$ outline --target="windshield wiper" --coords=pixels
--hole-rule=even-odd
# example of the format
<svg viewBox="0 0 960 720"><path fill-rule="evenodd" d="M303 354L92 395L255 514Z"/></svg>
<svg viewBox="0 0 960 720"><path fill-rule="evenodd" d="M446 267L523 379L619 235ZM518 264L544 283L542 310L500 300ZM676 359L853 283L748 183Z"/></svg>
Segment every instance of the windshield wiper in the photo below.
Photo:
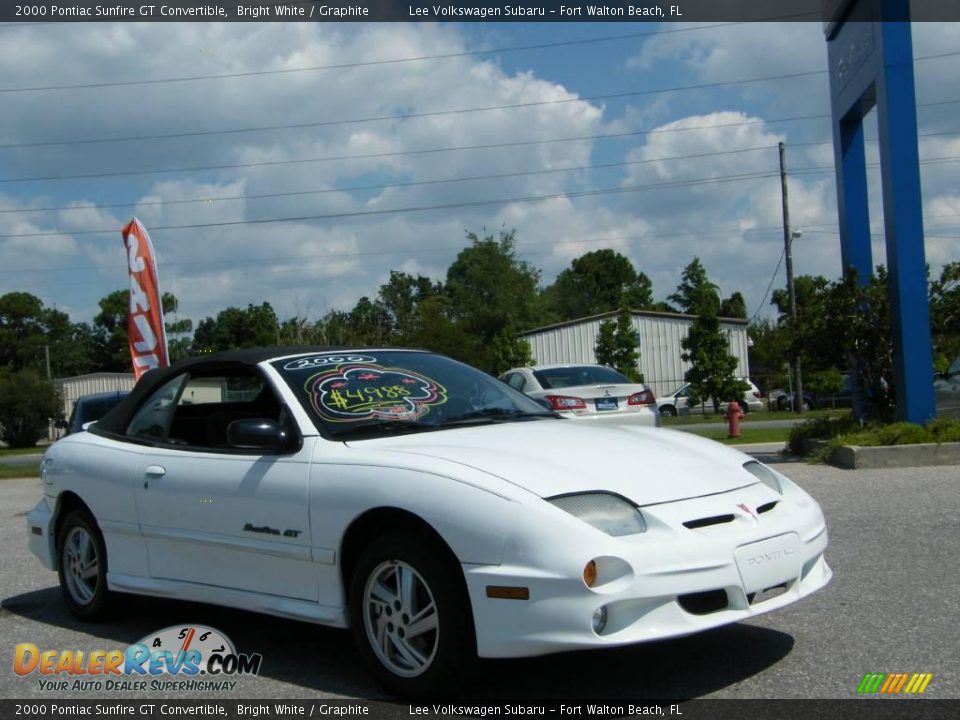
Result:
<svg viewBox="0 0 960 720"><path fill-rule="evenodd" d="M535 413L521 410L498 408L483 408L458 415L442 421L438 425L448 427L452 425L466 424L491 423L521 419L546 418L556 417L555 413Z"/></svg>
<svg viewBox="0 0 960 720"><path fill-rule="evenodd" d="M339 440L392 435L413 433L434 430L437 426L409 420L387 420L353 427L347 427L331 434L334 439Z"/></svg>

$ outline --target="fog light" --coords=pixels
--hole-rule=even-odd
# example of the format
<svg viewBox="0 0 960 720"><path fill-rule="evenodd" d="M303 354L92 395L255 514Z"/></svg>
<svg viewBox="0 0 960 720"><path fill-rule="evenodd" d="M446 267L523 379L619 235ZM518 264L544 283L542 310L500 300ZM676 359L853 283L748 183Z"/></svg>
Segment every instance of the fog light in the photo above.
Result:
<svg viewBox="0 0 960 720"><path fill-rule="evenodd" d="M591 559L585 566L583 572L583 581L587 587L592 587L595 585L597 578L597 566L595 561Z"/></svg>
<svg viewBox="0 0 960 720"><path fill-rule="evenodd" d="M601 606L594 611L592 618L592 627L594 632L599 635L603 630L607 622L607 610L605 606Z"/></svg>

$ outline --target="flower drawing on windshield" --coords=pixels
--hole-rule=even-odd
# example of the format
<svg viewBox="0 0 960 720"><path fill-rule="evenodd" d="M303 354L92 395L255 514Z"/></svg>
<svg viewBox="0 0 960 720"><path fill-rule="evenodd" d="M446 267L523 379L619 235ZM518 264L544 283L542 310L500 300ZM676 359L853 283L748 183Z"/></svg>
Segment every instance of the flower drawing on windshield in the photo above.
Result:
<svg viewBox="0 0 960 720"><path fill-rule="evenodd" d="M353 422L370 419L383 420L416 420L427 414L431 408L447 402L447 390L432 379L406 369L388 368L370 364L350 364L331 368L310 378L306 383L313 407L323 419L332 422Z"/></svg>

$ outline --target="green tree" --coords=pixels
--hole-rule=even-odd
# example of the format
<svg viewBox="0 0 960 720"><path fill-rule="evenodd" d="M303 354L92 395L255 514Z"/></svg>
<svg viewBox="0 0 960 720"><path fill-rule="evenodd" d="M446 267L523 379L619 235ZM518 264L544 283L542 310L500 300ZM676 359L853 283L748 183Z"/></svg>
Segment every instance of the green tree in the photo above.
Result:
<svg viewBox="0 0 960 720"><path fill-rule="evenodd" d="M425 300L438 295L443 291L442 284L421 275L414 276L404 272L391 270L388 282L380 286L378 299L385 311L389 321L391 333L398 344L404 344L412 331L417 304Z"/></svg>
<svg viewBox="0 0 960 720"><path fill-rule="evenodd" d="M330 310L312 326L308 341L322 345L333 346L345 346L353 343L349 313L338 310Z"/></svg>
<svg viewBox="0 0 960 720"><path fill-rule="evenodd" d="M811 373L804 377L804 388L811 392L823 397L834 397L842 391L844 386L843 375L837 368L830 368L829 369Z"/></svg>
<svg viewBox="0 0 960 720"><path fill-rule="evenodd" d="M609 318L602 321L599 327L597 339L595 345L595 351L596 363L612 367L616 354L616 322Z"/></svg>
<svg viewBox="0 0 960 720"><path fill-rule="evenodd" d="M738 360L729 353L729 341L721 327L719 319L720 299L712 284L703 283L691 298L697 316L691 326L687 336L680 342L683 349L682 360L691 363L691 367L685 374L685 378L690 385L690 404L696 404L706 399L712 400L715 412L719 412L721 403L725 401L738 400L747 386L735 377Z"/></svg>
<svg viewBox="0 0 960 720"><path fill-rule="evenodd" d="M464 332L477 340L463 348L463 352L470 352L473 357L461 358L491 373L497 365L492 348L493 338L512 325L519 328L528 327L536 318L539 271L515 255L515 232L501 232L498 239L491 236L480 238L471 232L466 235L472 244L460 252L448 269L444 292L450 303L447 309L453 322Z"/></svg>
<svg viewBox="0 0 960 720"><path fill-rule="evenodd" d="M797 311L796 321L790 315L789 295L785 289L774 289L771 302L778 310L778 325L781 330L784 343L784 362L793 357L801 358L805 375L828 370L832 368L847 368L850 363L844 335L843 322L834 317L837 285L820 276L801 275L794 280Z"/></svg>
<svg viewBox="0 0 960 720"><path fill-rule="evenodd" d="M960 260L946 264L942 269L939 278L930 282L929 298L934 359L936 367L942 372L946 371L952 361L960 355Z"/></svg>
<svg viewBox="0 0 960 720"><path fill-rule="evenodd" d="M44 357L43 347L46 343L43 303L40 299L27 292L13 292L0 296L0 367L8 367L17 370L27 367L39 367Z"/></svg>
<svg viewBox="0 0 960 720"><path fill-rule="evenodd" d="M349 313L349 320L351 335L351 343L365 345L389 345L391 341L393 323L388 310L379 299L372 300L364 295Z"/></svg>
<svg viewBox="0 0 960 720"><path fill-rule="evenodd" d="M189 355L192 342L193 322L190 318L179 318L177 314L179 309L179 300L171 293L163 293L161 301L165 316L173 314L175 319L164 324L168 342L168 354L171 362Z"/></svg>
<svg viewBox="0 0 960 720"><path fill-rule="evenodd" d="M129 290L115 290L99 300L98 304L100 311L94 318L93 331L96 335L98 347L96 359L97 369L102 371L131 372L132 364L129 348L128 328L129 304ZM180 334L189 332L192 327L192 321L182 320L172 325L178 336L174 337L176 350L180 355L174 356L168 341L168 352L172 358L186 355L186 349L191 343L181 342ZM175 312L178 306L178 299L171 293L162 293L161 302L164 315Z"/></svg>
<svg viewBox="0 0 960 720"><path fill-rule="evenodd" d="M428 298L418 303L414 311L408 343L411 347L424 349L439 353L467 363L475 363L477 358L482 356L483 349L478 338L464 329L462 325L455 321L451 300L445 294ZM491 360L493 366L500 361L494 356Z"/></svg>
<svg viewBox="0 0 960 720"><path fill-rule="evenodd" d="M697 308L703 290L717 291L717 286L710 281L706 271L699 258L695 257L686 267L683 271L681 281L677 288L676 292L668 296L667 300L677 306L681 312L688 314L697 314Z"/></svg>
<svg viewBox="0 0 960 720"><path fill-rule="evenodd" d="M752 344L748 349L751 378L758 386L762 393L766 394L775 387L787 387L788 383L785 368L788 358L788 340L785 328L767 317L761 317L748 326L748 336Z"/></svg>
<svg viewBox="0 0 960 720"><path fill-rule="evenodd" d="M748 319L746 302L743 296L739 291L736 291L727 298L722 301L719 312L721 317L729 318Z"/></svg>
<svg viewBox="0 0 960 720"><path fill-rule="evenodd" d="M42 437L46 435L49 420L60 415L63 406L56 387L34 370L26 369L17 371L4 370L0 371L0 438L9 445L16 448L31 447Z"/></svg>
<svg viewBox="0 0 960 720"><path fill-rule="evenodd" d="M652 283L644 273L638 273L628 258L610 248L587 253L573 260L570 267L559 274L554 284L545 291L550 299L550 304L561 320L570 320L612 311L624 304L633 309L648 309L652 304Z"/></svg>
<svg viewBox="0 0 960 720"><path fill-rule="evenodd" d="M493 337L491 349L491 365L490 370L491 374L498 375L512 368L531 364L533 359L529 342L519 337L512 325L508 325Z"/></svg>
<svg viewBox="0 0 960 720"><path fill-rule="evenodd" d="M246 309L229 307L219 312L215 318L208 317L198 323L194 336L192 349L194 353L201 353L247 347L270 346L278 342L278 323L276 315L272 307L267 301L259 305L249 304Z"/></svg>
<svg viewBox="0 0 960 720"><path fill-rule="evenodd" d="M893 371L893 352L891 331L887 273L883 266L879 266L866 283L860 283L856 273L851 267L842 280L830 284L822 333L816 340L828 347L837 348L834 352L846 359L855 376L857 387L868 400L866 413L883 421L892 421L895 411L895 393Z"/></svg>
<svg viewBox="0 0 960 720"><path fill-rule="evenodd" d="M641 378L637 367L640 355L633 322L633 313L625 304L619 310L615 319L608 319L602 322L595 348L595 352L598 363L614 368L634 382L639 382Z"/></svg>
<svg viewBox="0 0 960 720"><path fill-rule="evenodd" d="M86 323L72 323L68 315L59 309L45 307L40 299L28 293L16 292L0 296L0 366L16 370L30 368L46 376L46 350L49 349L51 377L62 377L87 373L94 369L97 346L96 337Z"/></svg>

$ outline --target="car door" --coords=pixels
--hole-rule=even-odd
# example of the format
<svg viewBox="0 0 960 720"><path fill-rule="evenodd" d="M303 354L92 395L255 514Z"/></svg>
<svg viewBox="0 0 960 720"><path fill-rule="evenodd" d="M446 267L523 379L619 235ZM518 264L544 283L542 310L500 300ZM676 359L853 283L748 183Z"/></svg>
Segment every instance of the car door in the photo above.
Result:
<svg viewBox="0 0 960 720"><path fill-rule="evenodd" d="M268 381L252 368L219 368L216 373L183 374L158 390L157 410L145 410L156 417L138 425L139 412L130 424L133 434L152 426L153 442L145 448L141 482L137 486L136 499L141 531L147 542L151 578L202 584L293 598L317 600L316 570L311 557L309 517L309 469L314 439L303 444L296 429L291 430L297 442L285 451L273 452L229 447L226 430L233 419L262 417L285 423L292 422Z"/></svg>

